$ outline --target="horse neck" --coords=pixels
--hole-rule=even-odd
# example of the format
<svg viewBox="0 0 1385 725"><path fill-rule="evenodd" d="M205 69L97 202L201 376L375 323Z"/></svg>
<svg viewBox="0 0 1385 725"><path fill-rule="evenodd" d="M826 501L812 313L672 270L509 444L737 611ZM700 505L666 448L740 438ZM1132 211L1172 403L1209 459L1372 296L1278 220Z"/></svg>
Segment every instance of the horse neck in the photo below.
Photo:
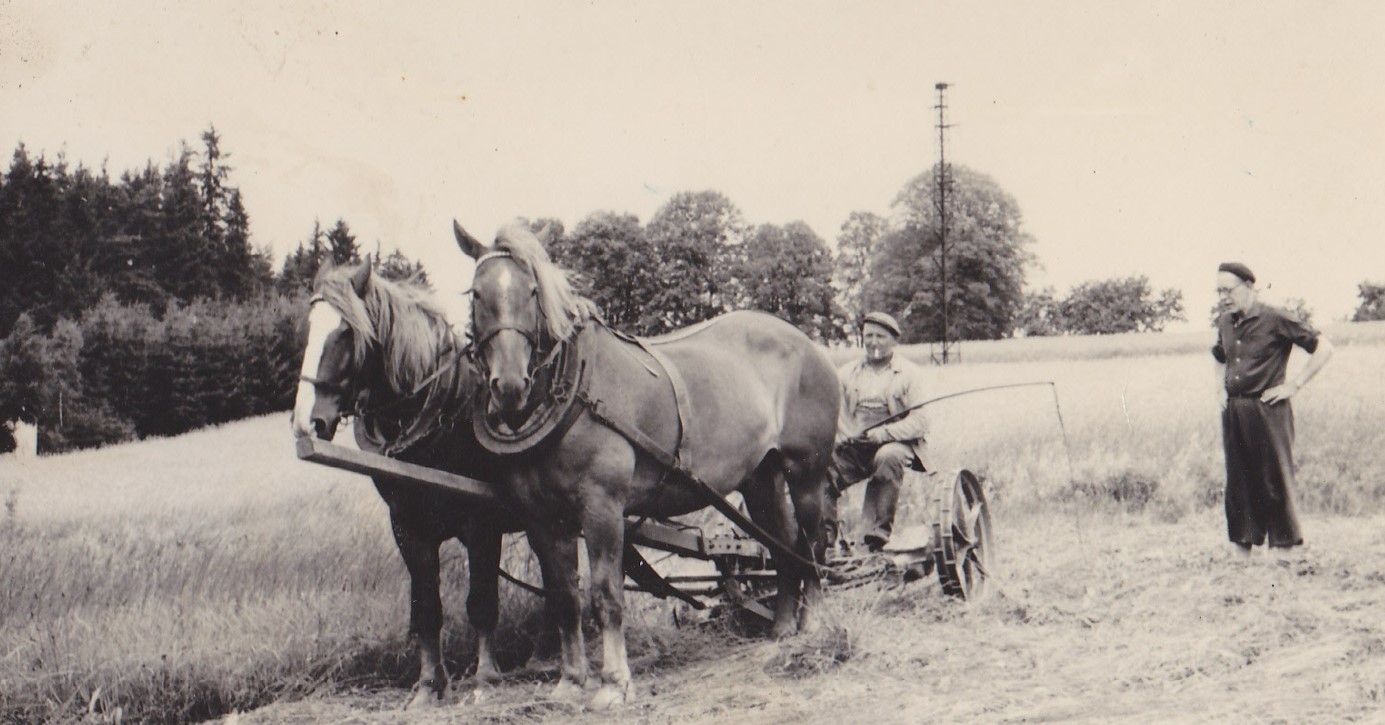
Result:
<svg viewBox="0 0 1385 725"><path fill-rule="evenodd" d="M429 315L422 308L407 306L408 314L424 316L429 332L426 338L411 339L398 333L399 327L397 323L389 331L377 328L381 361L379 374L371 387L372 394L399 406L415 411L422 403L426 391L417 388L428 380L426 387L442 385L459 380L459 376L444 373L429 381L441 366L450 363L459 364L449 356L457 353L459 346L454 334L443 319ZM412 369L412 361L421 358L429 362ZM420 345L430 349L419 350ZM411 402L410 398L417 398L417 402Z"/></svg>

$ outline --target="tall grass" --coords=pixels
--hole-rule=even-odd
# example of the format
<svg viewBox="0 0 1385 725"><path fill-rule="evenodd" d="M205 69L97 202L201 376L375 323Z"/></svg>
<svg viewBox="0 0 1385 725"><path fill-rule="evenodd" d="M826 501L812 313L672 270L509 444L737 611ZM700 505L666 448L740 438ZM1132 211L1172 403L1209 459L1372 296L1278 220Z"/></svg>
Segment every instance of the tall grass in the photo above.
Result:
<svg viewBox="0 0 1385 725"><path fill-rule="evenodd" d="M84 716L185 722L325 688L407 686L417 672L407 635L408 579L390 536L387 512L367 479L295 460L286 420L277 414L186 435L19 463L0 460L0 718L18 722ZM977 362L928 370L935 394L1030 380L1056 382L1067 447L1049 387L1014 388L953 398L929 407L934 465L977 471L1002 522L1013 512L1071 511L1080 520L1144 511L1166 522L1194 514L1205 519L1219 503L1224 473L1211 359L1200 346L1144 356L1095 356L1015 362ZM1384 346L1358 341L1338 347L1336 360L1294 400L1298 423L1298 499L1304 512L1380 513L1385 495L1378 432L1385 424ZM455 543L444 547L445 650L454 674L472 656L472 636L464 622L465 558ZM629 626L632 658L676 658L679 645L660 632L670 606L632 594ZM870 642L830 628L822 637L797 643L781 662L786 671L830 669ZM512 665L532 651L534 599L503 583L502 664ZM903 497L900 525L927 520L924 492L910 489ZM529 581L538 580L522 543L510 542L505 566ZM858 486L841 510L857 509Z"/></svg>
<svg viewBox="0 0 1385 725"><path fill-rule="evenodd" d="M253 707L282 696L356 682L407 685L418 672L407 638L408 579L393 543L386 510L367 479L296 461L283 417L273 416L186 436L49 458L21 466L12 461L0 469L11 511L0 523L0 653L0 720L29 721L59 718L90 710L140 720L181 722ZM464 553L454 542L444 546L445 650L457 670L475 646L462 620L466 578ZM524 623L534 603L502 584L503 607L511 624ZM526 653L522 635L506 630L499 645L511 663ZM515 574L535 581L523 553L511 553L506 564Z"/></svg>
<svg viewBox="0 0 1385 725"><path fill-rule="evenodd" d="M1220 427L1219 384L1206 349L1191 353L1005 363L978 363L927 369L932 395L1016 382L1051 381L1055 385L1013 388L959 396L930 405L930 451L936 468L970 468L984 479L993 504L1003 506L1095 499L1128 510L1149 510L1171 521L1188 513L1220 505L1225 476ZM1372 514L1385 510L1385 482L1378 476L1385 461L1376 433L1385 426L1385 386L1377 372L1385 367L1385 346L1358 343L1338 346L1331 364L1293 400L1296 419L1297 500L1303 510L1343 514ZM1297 350L1290 362L1291 376L1305 361ZM906 496L905 505L919 506L923 502Z"/></svg>

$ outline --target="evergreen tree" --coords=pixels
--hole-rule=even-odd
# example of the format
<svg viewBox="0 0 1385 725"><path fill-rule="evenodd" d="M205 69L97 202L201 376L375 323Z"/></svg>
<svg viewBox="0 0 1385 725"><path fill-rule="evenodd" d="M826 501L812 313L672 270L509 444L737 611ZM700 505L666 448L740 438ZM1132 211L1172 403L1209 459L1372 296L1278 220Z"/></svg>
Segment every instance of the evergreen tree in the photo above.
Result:
<svg viewBox="0 0 1385 725"><path fill-rule="evenodd" d="M323 235L319 221L315 220L312 235L306 245L300 242L295 251L286 257L279 278L279 290L285 294L293 294L310 290L317 273L325 259L327 251L323 241Z"/></svg>
<svg viewBox="0 0 1385 725"><path fill-rule="evenodd" d="M412 280L426 287L431 287L430 281L422 263L408 258L396 247L390 255L381 259L378 247L372 262L374 268L381 276L394 281L403 281Z"/></svg>
<svg viewBox="0 0 1385 725"><path fill-rule="evenodd" d="M328 231L326 237L330 258L335 266L339 266L357 264L361 262L360 250L355 235L351 234L349 225L339 217L332 229Z"/></svg>

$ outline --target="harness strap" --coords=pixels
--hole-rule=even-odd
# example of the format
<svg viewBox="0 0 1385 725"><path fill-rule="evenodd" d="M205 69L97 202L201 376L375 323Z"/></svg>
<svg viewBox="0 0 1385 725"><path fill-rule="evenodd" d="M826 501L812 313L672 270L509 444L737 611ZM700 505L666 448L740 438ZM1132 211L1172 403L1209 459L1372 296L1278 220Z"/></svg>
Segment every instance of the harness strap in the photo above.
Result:
<svg viewBox="0 0 1385 725"><path fill-rule="evenodd" d="M743 530L763 544L775 555L804 567L821 576L824 570L814 562L807 560L787 546L742 513L709 485L681 466L674 456L665 451L646 435L634 427L613 419L607 414L601 401L590 396L585 389L577 395L577 400L596 421L618 433L671 472L674 478L690 486L711 505Z"/></svg>
<svg viewBox="0 0 1385 725"><path fill-rule="evenodd" d="M685 470L692 470L691 450L689 441L692 439L688 424L691 420L690 399L685 381L681 374L664 353L658 351L652 346L640 341L640 346L651 355L658 365L662 367L670 382L675 399L676 409L679 420L679 435L673 454L674 461L680 461Z"/></svg>

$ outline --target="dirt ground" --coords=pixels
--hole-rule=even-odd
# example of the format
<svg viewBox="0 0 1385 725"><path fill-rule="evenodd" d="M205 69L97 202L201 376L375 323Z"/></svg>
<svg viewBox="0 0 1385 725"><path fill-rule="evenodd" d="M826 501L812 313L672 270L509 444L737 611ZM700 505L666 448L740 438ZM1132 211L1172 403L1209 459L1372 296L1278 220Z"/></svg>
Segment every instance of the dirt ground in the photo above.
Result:
<svg viewBox="0 0 1385 725"><path fill-rule="evenodd" d="M892 589L873 585L829 594L824 632L776 642L735 637L719 626L710 630L676 629L659 620L631 624L631 647L638 699L612 713L587 713L580 702L549 700L556 660L536 661L478 695L470 681L457 682L452 697L437 709L420 713L402 711L407 691L330 693L228 717L234 723L557 722L743 723L944 722L1329 722L1385 720L1385 518L1304 517L1308 545L1284 560L1262 554L1246 561L1236 557L1225 542L1219 511L1206 511L1173 524L1121 513L1087 512L1030 513L996 520L999 565L992 593L983 601L964 603L942 596L932 580Z"/></svg>

